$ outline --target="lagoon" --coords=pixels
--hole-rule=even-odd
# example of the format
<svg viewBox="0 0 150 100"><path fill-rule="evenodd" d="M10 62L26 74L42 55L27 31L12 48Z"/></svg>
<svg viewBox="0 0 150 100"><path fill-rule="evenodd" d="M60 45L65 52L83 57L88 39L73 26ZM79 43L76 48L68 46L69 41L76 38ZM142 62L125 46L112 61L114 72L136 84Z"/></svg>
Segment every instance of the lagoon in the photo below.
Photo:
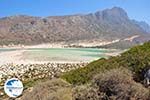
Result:
<svg viewBox="0 0 150 100"><path fill-rule="evenodd" d="M110 51L105 49L89 48L31 48L29 49L28 49L23 53L24 57L24 59L28 59L36 61L42 61L59 62L88 62L99 59L105 57L103 58L107 58L108 57L104 54L110 52Z"/></svg>
<svg viewBox="0 0 150 100"><path fill-rule="evenodd" d="M89 62L102 58L106 58L110 57L106 54L111 53L115 51L107 49L91 48L30 48L12 49L8 49L10 48L5 49L1 48L0 51L0 60L1 58L0 64L11 63L20 63L18 64L27 63L48 63L46 62L59 63L61 62L66 63L70 63Z"/></svg>

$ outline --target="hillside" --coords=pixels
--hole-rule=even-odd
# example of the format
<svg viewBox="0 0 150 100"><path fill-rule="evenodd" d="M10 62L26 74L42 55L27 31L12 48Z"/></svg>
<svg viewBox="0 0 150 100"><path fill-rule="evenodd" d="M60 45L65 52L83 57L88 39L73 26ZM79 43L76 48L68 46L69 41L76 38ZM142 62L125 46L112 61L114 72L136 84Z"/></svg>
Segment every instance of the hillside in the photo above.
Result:
<svg viewBox="0 0 150 100"><path fill-rule="evenodd" d="M22 15L0 18L0 45L19 44L31 45L35 44L48 43L60 42L64 42L68 44L75 43L81 41L92 41L90 40L97 41L98 43L103 42L111 42L117 40L121 41L127 38L138 35L140 36L128 42L130 42L134 44L144 43L142 42L149 40L150 36L147 32L143 29L137 24L136 24L131 20L130 19L127 14L123 9L118 7L115 7L110 9L106 9L102 11L98 11L94 13L87 14L81 15L56 16L44 17L46 18L37 17ZM125 42L127 41L122 41Z"/></svg>
<svg viewBox="0 0 150 100"><path fill-rule="evenodd" d="M86 67L73 70L69 72L63 73L60 77L55 79L49 80L46 82L42 82L34 86L32 90L26 90L21 98L23 100L30 99L35 100L39 99L46 100L149 100L150 96L149 88L143 85L143 73L146 69L150 68L150 42L148 42L143 45L141 45L134 47L118 56L109 58L110 59L100 59L96 61L92 62L88 65Z"/></svg>
<svg viewBox="0 0 150 100"><path fill-rule="evenodd" d="M89 82L93 77L94 76L99 73L104 72L107 70L113 69L115 68L119 68L121 67L126 68L132 71L135 75L135 80L138 81L142 81L143 79L142 72L143 72L145 68L150 68L150 42L148 42L143 45L134 47L118 56L109 58L110 59L100 59L96 61L91 62L90 64L83 68L80 68L76 70L71 71L67 73L64 73L64 75L60 76L67 81L72 84L83 84Z"/></svg>
<svg viewBox="0 0 150 100"><path fill-rule="evenodd" d="M150 27L147 23L143 21L139 22L135 20L133 20L134 23L138 25L148 33L150 34Z"/></svg>

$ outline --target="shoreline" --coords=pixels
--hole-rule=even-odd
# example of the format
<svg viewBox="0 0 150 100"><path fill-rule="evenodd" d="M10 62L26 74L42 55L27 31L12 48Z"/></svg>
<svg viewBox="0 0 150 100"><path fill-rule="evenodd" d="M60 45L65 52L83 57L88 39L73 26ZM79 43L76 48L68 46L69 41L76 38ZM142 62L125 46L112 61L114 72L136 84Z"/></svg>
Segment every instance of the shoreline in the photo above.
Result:
<svg viewBox="0 0 150 100"><path fill-rule="evenodd" d="M72 70L84 67L90 63L90 61L86 62L82 62L68 61L70 62L63 60L65 61L36 61L26 60L22 59L24 55L23 55L27 50L27 48L21 48L18 49L14 48L17 50L11 51L0 52L0 86L4 87L3 86L5 81L8 79L16 77L17 78L24 82L27 82L31 80L36 80L46 78L53 79L51 78L57 77L62 73L67 72L71 70ZM105 50L110 50L110 52L105 52L104 55L111 56L115 56L121 53L114 49L107 49ZM44 44L43 48L45 46ZM34 47L33 45L32 48ZM42 47L41 45L40 48ZM4 94L3 91L2 93Z"/></svg>
<svg viewBox="0 0 150 100"><path fill-rule="evenodd" d="M98 46L102 46L117 42L121 41L119 39L108 41L104 40L100 40L96 39L97 40L81 40L74 42L73 41L68 43L66 42L59 42L49 43L45 43L30 45L26 45L20 44L16 45L10 44L12 45L1 45L0 48L19 48L17 49L26 48L93 48Z"/></svg>
<svg viewBox="0 0 150 100"><path fill-rule="evenodd" d="M30 48L24 48L20 49L14 48L17 50L0 52L0 60L1 58L0 63L0 65L7 64L12 64L10 63L17 64L39 64L50 63L48 62L53 63L86 63L91 61L84 60L86 61L79 60L81 61L75 61L73 60L74 61L69 60L71 61L67 60L68 61L64 60L60 61L58 59L58 61L54 59L50 58L52 59L48 59L44 61L40 60L42 61L34 59L28 59L26 58L26 54L23 53L28 52L28 50L26 50L31 48L31 47ZM103 53L104 55L109 56L114 56L118 55L123 52L123 51L112 49L105 49L103 50L107 50L111 52L107 52Z"/></svg>
<svg viewBox="0 0 150 100"><path fill-rule="evenodd" d="M18 73L23 73L30 69L36 69L42 71L40 70L44 70L41 68L46 68L45 71L49 70L50 67L50 69L52 68L57 69L57 70L61 68L62 69L64 68L61 66L65 66L65 68L67 64L67 68L68 69L64 69L67 70L69 70L73 68L70 66L74 66L73 69L80 66L81 67L85 65L86 65L92 61L89 61L84 59L83 61L64 60L56 61L53 59L52 59L48 61L44 60L46 61L39 60L39 61L34 60L36 61L29 59L24 59L23 55L24 56L25 56L24 53L25 52L28 50L24 48L25 49L19 49L12 51L10 51L0 52L0 74L4 73L3 74L2 76L6 74L15 73L17 73L16 77L17 75L18 77ZM109 52L105 52L104 55L111 56L115 56L120 54L121 52L119 51L108 49L105 50L112 50ZM63 72L64 70L61 70ZM95 60L91 60L93 61ZM76 65L78 66L75 66Z"/></svg>
<svg viewBox="0 0 150 100"><path fill-rule="evenodd" d="M24 56L24 52L28 52L28 50L24 49L19 49L21 50L17 49L19 50L9 51L0 52L0 57L1 61L0 59L0 65L13 64L17 65L18 63L18 65L21 64L38 64L53 63L58 63L62 64L67 63L73 64L74 63L86 63L89 61L64 61L66 60L58 61L50 59L48 61L48 59L44 61L40 61L39 59L38 61L35 59L27 59L25 54Z"/></svg>

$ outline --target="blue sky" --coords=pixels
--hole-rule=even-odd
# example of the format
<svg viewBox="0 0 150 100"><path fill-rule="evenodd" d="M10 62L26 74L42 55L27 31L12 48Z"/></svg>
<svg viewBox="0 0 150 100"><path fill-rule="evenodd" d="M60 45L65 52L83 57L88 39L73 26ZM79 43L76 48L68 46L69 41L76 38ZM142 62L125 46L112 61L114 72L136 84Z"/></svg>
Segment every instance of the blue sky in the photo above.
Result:
<svg viewBox="0 0 150 100"><path fill-rule="evenodd" d="M49 16L63 15L78 14L94 12L105 9L106 8L110 8L114 6L120 7L126 10L128 14L128 15L131 19L135 19L139 21L145 21L150 24L150 0L0 0L0 17L16 15L25 15L40 16L44 17Z"/></svg>

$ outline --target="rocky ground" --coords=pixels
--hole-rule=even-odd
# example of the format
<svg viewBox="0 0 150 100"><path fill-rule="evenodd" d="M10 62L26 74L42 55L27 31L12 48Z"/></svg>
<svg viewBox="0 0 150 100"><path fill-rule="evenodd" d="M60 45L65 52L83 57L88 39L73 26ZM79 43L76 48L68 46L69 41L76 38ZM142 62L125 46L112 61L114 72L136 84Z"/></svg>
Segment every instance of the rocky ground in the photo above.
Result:
<svg viewBox="0 0 150 100"><path fill-rule="evenodd" d="M66 72L71 70L76 69L80 67L83 67L87 65L87 63L47 63L43 64L28 64L24 65L26 64L15 65L11 64L1 65L0 68L0 95L2 96L4 95L3 88L4 83L7 79L14 78L14 77L19 79L25 83L26 83L31 80L37 80L45 78L49 78L50 79L54 77L56 77L61 73Z"/></svg>

